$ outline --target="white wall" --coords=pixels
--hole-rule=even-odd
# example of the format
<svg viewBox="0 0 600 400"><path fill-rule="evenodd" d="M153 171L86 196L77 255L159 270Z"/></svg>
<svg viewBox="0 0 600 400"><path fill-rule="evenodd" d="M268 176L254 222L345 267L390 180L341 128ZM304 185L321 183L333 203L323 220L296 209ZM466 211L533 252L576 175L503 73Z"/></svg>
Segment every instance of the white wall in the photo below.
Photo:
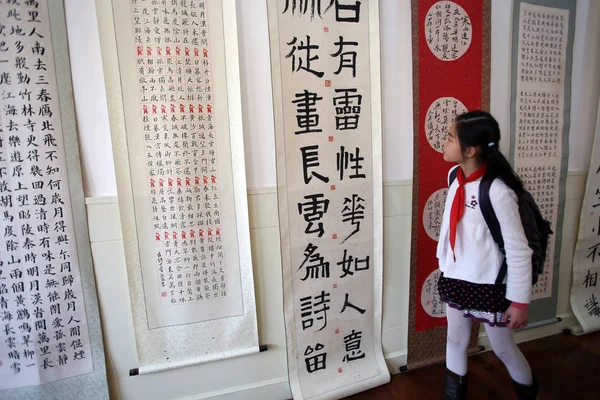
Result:
<svg viewBox="0 0 600 400"><path fill-rule="evenodd" d="M98 25L93 0L65 0L65 7L71 64L73 88L80 148L82 170L84 182L84 192L86 196L105 196L116 195L116 184L109 126L103 71L99 43Z"/></svg>
<svg viewBox="0 0 600 400"><path fill-rule="evenodd" d="M600 85L600 0L577 0L577 9L573 67L571 124L569 169L587 171L589 167L592 148L592 139L596 124L596 116L598 112Z"/></svg>
<svg viewBox="0 0 600 400"><path fill-rule="evenodd" d="M118 398L164 398L195 399L218 395L220 400L241 398L281 398L289 394L286 378L285 335L283 329L280 258L275 186L275 157L266 5L264 0L237 0L247 176L252 247L259 323L260 341L273 347L266 353L158 374L129 378L126 372L137 363L118 213L115 198L98 199L97 196L116 196L116 188L94 0L65 0L75 99L93 253L104 332L111 393ZM385 356L394 371L405 360L409 281L412 157L412 99L410 5L409 0L381 0L381 61L383 88L384 170L384 298L383 339ZM569 179L561 262L559 297L559 314L570 313L568 299L572 252L595 124L600 86L600 2L596 0L579 0L574 61L572 129L570 139ZM509 122L510 37L512 17L512 0L492 0L492 87L491 108L507 137Z"/></svg>
<svg viewBox="0 0 600 400"><path fill-rule="evenodd" d="M237 5L238 33L242 94L242 106L246 163L247 185L251 187L272 186L276 183L275 156L275 143L271 85L271 75L269 49L269 38L267 26L267 16L266 1L248 1L236 0Z"/></svg>
<svg viewBox="0 0 600 400"><path fill-rule="evenodd" d="M115 181L97 28L94 0L65 0L72 64L73 82L80 140L86 196L105 196L116 195ZM249 187L275 186L276 180L268 31L265 0L237 0L246 160L247 182ZM384 159L383 174L385 180L412 179L412 97L410 0L381 0L381 53L383 113ZM570 142L569 170L584 171L588 169L600 87L600 49L597 44L600 37L600 2L596 0L577 0L578 11L574 52L572 119ZM499 121L505 138L508 140L510 88L510 33L512 18L512 0L492 0L492 46L491 111ZM503 148L507 147L507 140L503 140Z"/></svg>

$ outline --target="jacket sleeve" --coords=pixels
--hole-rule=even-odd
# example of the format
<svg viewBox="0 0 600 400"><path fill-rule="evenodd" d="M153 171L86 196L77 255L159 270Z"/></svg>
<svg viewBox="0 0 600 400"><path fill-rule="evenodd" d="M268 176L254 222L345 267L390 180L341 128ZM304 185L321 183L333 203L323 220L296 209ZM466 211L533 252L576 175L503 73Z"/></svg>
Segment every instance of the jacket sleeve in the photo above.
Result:
<svg viewBox="0 0 600 400"><path fill-rule="evenodd" d="M506 280L507 286L506 297L509 301L528 304L530 302L532 283L532 267L531 258L533 252L529 246L524 231L519 212L517 196L508 186L498 179L495 179L490 188L490 199L501 229L506 254L507 264L507 276Z"/></svg>

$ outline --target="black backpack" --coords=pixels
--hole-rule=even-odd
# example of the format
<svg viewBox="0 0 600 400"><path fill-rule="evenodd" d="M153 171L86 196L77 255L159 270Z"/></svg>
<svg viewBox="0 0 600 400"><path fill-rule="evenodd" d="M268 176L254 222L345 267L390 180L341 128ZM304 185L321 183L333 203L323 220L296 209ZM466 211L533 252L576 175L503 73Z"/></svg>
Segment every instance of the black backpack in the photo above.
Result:
<svg viewBox="0 0 600 400"><path fill-rule="evenodd" d="M553 234L550 222L544 219L533 197L526 189L518 198L519 211L526 238L527 238L529 247L533 250L532 259L532 285L536 284L539 277L543 272L549 240L549 235ZM507 264L504 243L499 222L493 209L489 196L489 190L493 181L496 177L486 173L481 180L479 188L479 195L480 209L492 236L504 256L504 259L497 278L495 284L501 286L507 273ZM456 178L458 166L449 173L448 186L450 186Z"/></svg>

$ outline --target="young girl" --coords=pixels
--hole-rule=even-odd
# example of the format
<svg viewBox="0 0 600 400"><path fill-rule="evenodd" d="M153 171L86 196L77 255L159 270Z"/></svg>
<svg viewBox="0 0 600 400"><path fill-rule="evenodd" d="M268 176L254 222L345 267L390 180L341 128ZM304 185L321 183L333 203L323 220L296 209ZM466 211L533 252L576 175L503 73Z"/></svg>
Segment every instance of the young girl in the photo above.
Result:
<svg viewBox="0 0 600 400"><path fill-rule="evenodd" d="M458 116L450 128L444 146L444 160L458 164L456 178L449 187L437 251L441 275L438 288L442 301L446 303L448 327L446 361L446 375L444 389L445 399L466 399L467 375L467 349L470 337L471 320L483 322L494 352L505 364L514 383L518 399L537 399L538 386L528 363L514 342L512 330L522 328L527 325L532 280L531 251L525 236L518 209L517 195L523 191L523 184L499 150L500 130L497 122L489 113L482 111L472 111ZM495 177L489 190L489 197L500 225L505 247L508 270L504 285L494 285L504 257L493 239L479 207L479 180L487 173Z"/></svg>

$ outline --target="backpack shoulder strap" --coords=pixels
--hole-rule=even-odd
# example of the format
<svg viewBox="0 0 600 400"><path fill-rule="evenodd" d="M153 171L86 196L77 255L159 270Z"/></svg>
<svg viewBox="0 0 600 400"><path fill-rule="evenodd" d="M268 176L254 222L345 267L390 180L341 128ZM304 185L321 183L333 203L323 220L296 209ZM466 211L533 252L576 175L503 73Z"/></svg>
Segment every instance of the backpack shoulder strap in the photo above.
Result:
<svg viewBox="0 0 600 400"><path fill-rule="evenodd" d="M457 176L459 166L457 165L451 169L448 176L448 187L450 187L452 183L453 183Z"/></svg>
<svg viewBox="0 0 600 400"><path fill-rule="evenodd" d="M480 181L479 192L480 209L493 238L499 247L504 257L502 265L495 283L497 285L501 285L507 273L507 265L503 239L500 225L492 205L489 194L490 189L495 177L488 174L485 174Z"/></svg>

